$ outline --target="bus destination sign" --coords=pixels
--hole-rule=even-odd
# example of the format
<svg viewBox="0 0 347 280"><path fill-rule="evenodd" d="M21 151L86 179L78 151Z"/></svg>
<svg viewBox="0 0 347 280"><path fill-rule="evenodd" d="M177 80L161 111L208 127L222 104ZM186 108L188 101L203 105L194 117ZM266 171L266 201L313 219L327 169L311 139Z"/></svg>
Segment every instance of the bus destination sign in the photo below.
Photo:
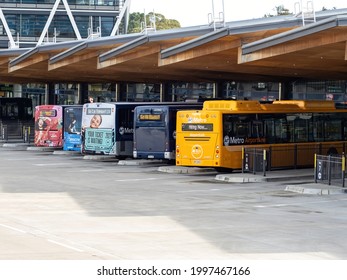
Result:
<svg viewBox="0 0 347 280"><path fill-rule="evenodd" d="M182 131L213 131L213 124L197 124L183 123L182 126Z"/></svg>
<svg viewBox="0 0 347 280"><path fill-rule="evenodd" d="M53 117L57 116L57 114L56 110L52 109L50 110L40 110L39 115L41 117Z"/></svg>
<svg viewBox="0 0 347 280"><path fill-rule="evenodd" d="M103 115L111 115L111 108L87 108L87 115L96 115L94 114Z"/></svg>
<svg viewBox="0 0 347 280"><path fill-rule="evenodd" d="M144 121L156 121L161 120L161 115L159 114L139 114L139 120Z"/></svg>

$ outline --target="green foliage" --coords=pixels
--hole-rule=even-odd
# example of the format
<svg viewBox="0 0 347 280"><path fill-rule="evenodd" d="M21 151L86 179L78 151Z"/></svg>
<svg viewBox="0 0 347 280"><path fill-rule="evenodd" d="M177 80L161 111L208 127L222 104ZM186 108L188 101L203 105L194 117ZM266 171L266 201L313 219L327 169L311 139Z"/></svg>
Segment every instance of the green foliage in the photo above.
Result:
<svg viewBox="0 0 347 280"><path fill-rule="evenodd" d="M177 20L173 19L166 19L164 15L157 13L156 13L151 12L146 15L146 26L152 28L156 27L156 30L163 30L167 29L180 28L180 24ZM129 15L129 20L128 33L139 33L143 30L145 26L144 13L134 12ZM155 16L155 21L154 19Z"/></svg>
<svg viewBox="0 0 347 280"><path fill-rule="evenodd" d="M276 12L276 14L275 15L269 14L265 14L264 17L282 16L285 15L292 15L293 13L289 11L290 10L286 8L282 5L278 6L274 6L276 7L272 10L275 10Z"/></svg>

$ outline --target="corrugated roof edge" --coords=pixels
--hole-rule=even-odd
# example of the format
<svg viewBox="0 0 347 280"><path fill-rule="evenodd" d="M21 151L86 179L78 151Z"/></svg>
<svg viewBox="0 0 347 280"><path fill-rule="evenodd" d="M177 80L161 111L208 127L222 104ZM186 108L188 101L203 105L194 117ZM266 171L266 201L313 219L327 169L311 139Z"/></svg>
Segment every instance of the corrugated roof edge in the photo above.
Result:
<svg viewBox="0 0 347 280"><path fill-rule="evenodd" d="M332 28L338 26L347 26L347 15L337 15L332 17L303 26L278 34L250 43L246 44L242 47L242 54L244 55L266 48L283 43L300 38L301 37Z"/></svg>

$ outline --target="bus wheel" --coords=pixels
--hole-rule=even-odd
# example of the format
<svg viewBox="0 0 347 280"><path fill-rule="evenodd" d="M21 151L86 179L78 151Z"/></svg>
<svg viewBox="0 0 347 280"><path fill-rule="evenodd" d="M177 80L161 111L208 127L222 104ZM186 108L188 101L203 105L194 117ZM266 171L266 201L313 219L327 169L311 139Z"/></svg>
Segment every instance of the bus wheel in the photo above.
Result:
<svg viewBox="0 0 347 280"><path fill-rule="evenodd" d="M338 155L337 149L334 147L330 147L327 153L327 155L332 155L330 156Z"/></svg>

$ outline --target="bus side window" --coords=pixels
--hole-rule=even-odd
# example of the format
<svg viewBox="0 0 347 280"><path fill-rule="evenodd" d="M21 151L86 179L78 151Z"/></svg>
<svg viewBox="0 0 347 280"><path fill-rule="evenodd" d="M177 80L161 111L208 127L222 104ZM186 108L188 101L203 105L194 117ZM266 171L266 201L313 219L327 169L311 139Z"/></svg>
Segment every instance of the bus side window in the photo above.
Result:
<svg viewBox="0 0 347 280"><path fill-rule="evenodd" d="M314 141L318 142L320 141L324 141L324 123L321 117L321 114L313 114L313 123L312 121L313 127L313 135Z"/></svg>
<svg viewBox="0 0 347 280"><path fill-rule="evenodd" d="M262 138L264 136L263 133L263 123L259 121L254 121L252 122L251 133L251 137L256 138Z"/></svg>
<svg viewBox="0 0 347 280"><path fill-rule="evenodd" d="M241 137L245 138L248 137L249 133L248 125L250 124L247 123L240 122L236 124L236 137Z"/></svg>
<svg viewBox="0 0 347 280"><path fill-rule="evenodd" d="M275 124L273 119L266 119L265 121L264 119L265 136L267 138L267 142L270 143L275 143Z"/></svg>
<svg viewBox="0 0 347 280"><path fill-rule="evenodd" d="M307 120L305 120L297 118L294 123L295 138L295 142L307 142L308 140L309 133L308 128L308 124Z"/></svg>
<svg viewBox="0 0 347 280"><path fill-rule="evenodd" d="M223 115L223 136L234 136L233 125L233 119L231 115Z"/></svg>
<svg viewBox="0 0 347 280"><path fill-rule="evenodd" d="M290 134L291 136L291 128L292 128L288 123L285 117L283 117L275 120L274 119L275 125L275 131L276 143L286 143L291 139Z"/></svg>
<svg viewBox="0 0 347 280"><path fill-rule="evenodd" d="M347 119L343 119L343 140L347 140Z"/></svg>
<svg viewBox="0 0 347 280"><path fill-rule="evenodd" d="M325 124L325 140L333 140L331 141L341 140L342 133L341 128L342 128L341 124L341 120L337 119L329 119Z"/></svg>

